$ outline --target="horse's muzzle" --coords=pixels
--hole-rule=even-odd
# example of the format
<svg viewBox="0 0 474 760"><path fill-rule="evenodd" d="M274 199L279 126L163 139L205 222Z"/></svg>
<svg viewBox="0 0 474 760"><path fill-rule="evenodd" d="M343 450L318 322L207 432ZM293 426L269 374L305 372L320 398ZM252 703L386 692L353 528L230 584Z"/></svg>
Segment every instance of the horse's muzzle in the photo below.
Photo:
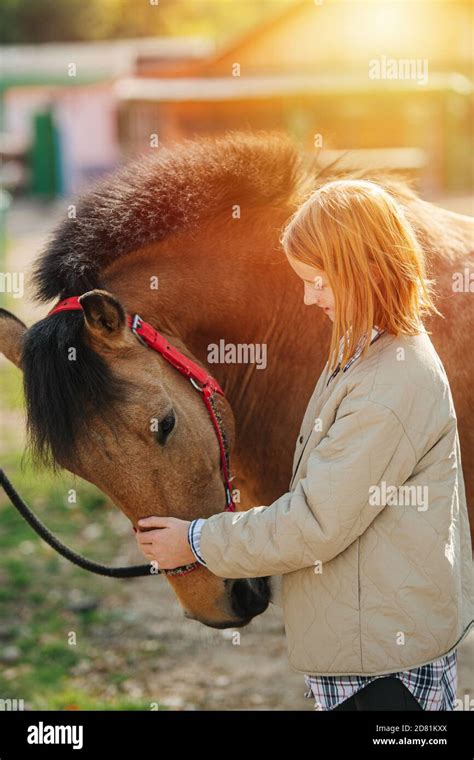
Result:
<svg viewBox="0 0 474 760"><path fill-rule="evenodd" d="M237 618L248 621L254 617L262 613L267 609L271 596L271 591L268 577L261 577L259 578L229 579L226 582L229 592L232 609Z"/></svg>

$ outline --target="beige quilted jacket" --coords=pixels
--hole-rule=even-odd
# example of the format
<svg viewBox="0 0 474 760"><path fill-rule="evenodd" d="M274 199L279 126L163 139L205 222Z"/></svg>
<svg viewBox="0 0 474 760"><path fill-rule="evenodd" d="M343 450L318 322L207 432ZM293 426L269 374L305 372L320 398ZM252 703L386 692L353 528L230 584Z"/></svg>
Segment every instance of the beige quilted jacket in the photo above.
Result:
<svg viewBox="0 0 474 760"><path fill-rule="evenodd" d="M473 623L472 554L456 417L446 373L428 335L396 336L385 333L369 347L366 357L357 359L345 373L341 372L326 386L329 374L327 364L309 402L298 436L289 491L270 505L254 507L245 512L216 514L204 521L199 548L210 570L219 577L233 578L270 576L275 595L272 602L282 606L290 666L299 673L324 675L383 674L415 668L450 652L464 637Z"/></svg>

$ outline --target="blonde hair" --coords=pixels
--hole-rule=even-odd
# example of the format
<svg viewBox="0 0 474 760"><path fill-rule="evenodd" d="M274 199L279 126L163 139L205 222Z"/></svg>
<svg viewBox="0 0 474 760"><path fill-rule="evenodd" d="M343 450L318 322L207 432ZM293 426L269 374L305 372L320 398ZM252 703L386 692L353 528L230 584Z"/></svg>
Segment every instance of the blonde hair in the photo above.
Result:
<svg viewBox="0 0 474 760"><path fill-rule="evenodd" d="M342 338L349 334L349 340L345 340L341 361L344 366L365 334L362 356L366 354L374 325L388 333L413 335L425 331L421 316L434 312L441 316L433 301L433 282L426 277L424 253L402 208L390 194L374 181L348 179L328 182L310 194L284 227L280 240L286 255L324 272L334 293L335 311L329 355L331 369L335 367Z"/></svg>

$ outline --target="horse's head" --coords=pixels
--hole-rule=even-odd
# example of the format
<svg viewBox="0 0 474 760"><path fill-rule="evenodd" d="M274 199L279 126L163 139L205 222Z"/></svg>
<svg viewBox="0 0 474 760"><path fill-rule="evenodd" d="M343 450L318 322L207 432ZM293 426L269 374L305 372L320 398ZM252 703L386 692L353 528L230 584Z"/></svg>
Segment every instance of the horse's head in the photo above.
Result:
<svg viewBox="0 0 474 760"><path fill-rule="evenodd" d="M223 511L225 503L219 444L205 404L192 384L160 355L140 343L129 329L124 308L115 297L103 290L93 290L80 297L82 310L52 314L29 328L3 309L0 313L0 350L23 371L30 445L33 453L40 462L62 467L92 483L106 493L135 526L141 516L166 515L189 520ZM222 579L200 565L196 571L183 575L167 575L187 616L210 626L220 628L244 625L268 607L270 592L265 579ZM234 437L234 419L228 403L220 394L215 401L226 446L232 448ZM175 347L189 357L186 347L173 336L166 336Z"/></svg>

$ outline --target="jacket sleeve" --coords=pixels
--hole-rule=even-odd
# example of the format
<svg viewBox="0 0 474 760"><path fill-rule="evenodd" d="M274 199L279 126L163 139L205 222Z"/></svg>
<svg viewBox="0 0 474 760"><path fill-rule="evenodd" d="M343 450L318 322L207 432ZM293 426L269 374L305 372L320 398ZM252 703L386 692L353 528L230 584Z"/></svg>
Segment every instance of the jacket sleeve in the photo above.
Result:
<svg viewBox="0 0 474 760"><path fill-rule="evenodd" d="M200 553L211 572L220 577L237 578L279 575L314 565L316 561L327 562L342 552L365 531L385 506L383 498L386 489L380 489L380 499L374 499L370 489L384 481L387 486L400 486L411 476L417 460L413 447L399 419L390 408L367 399L352 399L349 394L339 405L336 417L327 434L309 454L306 476L298 480L294 490L284 494L269 506L259 506L237 513L224 512L210 516L202 525L200 540Z"/></svg>

